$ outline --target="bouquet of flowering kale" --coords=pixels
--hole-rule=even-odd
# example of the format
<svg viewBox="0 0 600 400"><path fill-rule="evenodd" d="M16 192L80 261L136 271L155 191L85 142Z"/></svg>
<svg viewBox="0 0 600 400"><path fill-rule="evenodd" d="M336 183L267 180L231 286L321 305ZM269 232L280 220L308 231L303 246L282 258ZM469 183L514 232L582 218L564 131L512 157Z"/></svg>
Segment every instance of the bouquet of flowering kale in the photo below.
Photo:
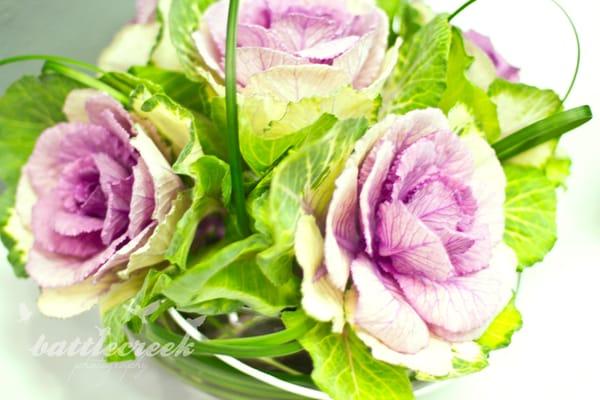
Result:
<svg viewBox="0 0 600 400"><path fill-rule="evenodd" d="M17 277L30 277L40 288L38 307L45 316L68 318L98 305L106 328L106 361L132 360L139 341L170 347L191 336L192 350L161 361L206 391L222 399L410 399L430 382L462 376L486 368L489 352L507 346L522 322L515 304L518 274L544 258L556 241L556 193L568 175L570 161L555 154L560 136L592 119L589 106L567 110L557 93L519 83L519 71L498 54L487 37L451 25L457 13L436 15L423 2L403 0L140 0L136 18L118 33L95 66L62 57L32 55L0 60L0 64L35 59L46 60L40 77L26 76L13 84L0 99L1 237Z"/></svg>

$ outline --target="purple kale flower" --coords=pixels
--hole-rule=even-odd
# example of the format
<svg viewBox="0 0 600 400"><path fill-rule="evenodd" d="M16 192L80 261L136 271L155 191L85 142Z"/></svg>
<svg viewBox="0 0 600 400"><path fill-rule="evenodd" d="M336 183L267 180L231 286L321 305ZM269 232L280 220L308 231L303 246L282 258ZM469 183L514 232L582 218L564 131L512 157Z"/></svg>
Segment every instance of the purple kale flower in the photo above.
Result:
<svg viewBox="0 0 600 400"><path fill-rule="evenodd" d="M355 89L366 88L381 75L383 62L387 48L388 26L387 16L370 1L330 0L247 0L241 2L239 19L237 56L238 64L238 83L244 87L253 75L282 66L294 66L316 64L345 72ZM203 16L199 31L193 35L199 52L206 66L222 79L224 72L227 16L229 1L221 0L209 7Z"/></svg>
<svg viewBox="0 0 600 400"><path fill-rule="evenodd" d="M334 329L343 325L343 318L353 324L358 334L373 350L374 356L388 362L405 365L432 375L443 376L452 370L453 344L477 339L511 298L517 264L514 255L503 243L505 176L494 152L484 139L473 135L459 137L452 132L442 111L430 109L412 112L404 116L390 116L372 128L357 144L355 152L337 182L326 220L323 256L312 258L296 251L299 262L311 280L303 284L303 305L308 313L321 320L334 320ZM352 288L346 295L345 311L336 311L335 303L340 301L350 279ZM318 242L307 240L312 235L299 232L299 239L318 249ZM299 226L299 231L310 232L306 227Z"/></svg>
<svg viewBox="0 0 600 400"><path fill-rule="evenodd" d="M509 64L500 53L497 52L489 38L475 31L472 30L464 33L464 37L485 53L489 58L495 67L497 76L503 79L514 82L518 82L520 78L519 75L520 69Z"/></svg>
<svg viewBox="0 0 600 400"><path fill-rule="evenodd" d="M153 233L158 223L164 219L170 209L181 183L143 128L128 114L122 106L106 95L91 90L79 90L71 93L64 106L69 121L43 131L25 168L16 202L34 204L28 218L22 218L33 234L33 245L30 251L26 268L31 277L44 289L66 288L86 282L100 282L107 275L122 268L129 261L129 256L144 246ZM106 286L98 284L95 289L99 290Z"/></svg>

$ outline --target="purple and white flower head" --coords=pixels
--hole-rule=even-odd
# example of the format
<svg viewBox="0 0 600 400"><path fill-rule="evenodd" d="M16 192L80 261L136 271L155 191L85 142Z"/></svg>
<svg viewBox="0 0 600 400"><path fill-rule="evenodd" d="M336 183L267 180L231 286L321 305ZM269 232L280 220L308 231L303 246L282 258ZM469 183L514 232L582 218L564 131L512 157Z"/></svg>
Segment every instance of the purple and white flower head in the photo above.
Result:
<svg viewBox="0 0 600 400"><path fill-rule="evenodd" d="M237 62L238 83L242 87L246 86L254 75L283 66L317 65L344 72L355 89L366 88L379 78L382 73L388 38L388 23L385 13L368 0L242 0L239 15ZM199 29L193 36L200 55L207 67L220 79L224 79L224 70L227 17L229 1L220 0L209 7L204 14Z"/></svg>
<svg viewBox="0 0 600 400"><path fill-rule="evenodd" d="M115 281L115 273L126 266L132 254L140 251L153 234L158 224L167 215L182 184L152 140L120 104L108 96L92 90L75 90L68 96L64 109L69 121L47 129L41 135L30 158L25 166L16 201L20 219L33 235L33 246L29 252L26 270L32 278L43 290L39 305L42 311L50 315L65 316L82 311L93 304L94 296L106 290L109 284ZM86 296L79 308L74 304L66 310L53 308L53 299L57 298L57 292L83 284L89 285L88 291L80 291Z"/></svg>
<svg viewBox="0 0 600 400"><path fill-rule="evenodd" d="M505 175L494 152L484 139L474 135L459 137L452 132L442 111L430 109L399 116L390 116L372 128L356 146L355 152L337 181L325 224L324 248L320 264L297 250L299 263L313 272L303 286L303 304L308 313L321 320L334 320L334 329L340 329L345 320L353 324L357 333L372 349L375 357L394 364L401 364L434 376L444 376L451 372L456 343L470 342L478 338L510 300L515 279L516 261L513 252L502 243L504 224ZM345 317L339 303L350 282L352 287L346 294ZM310 235L300 232L302 240Z"/></svg>
<svg viewBox="0 0 600 400"><path fill-rule="evenodd" d="M472 30L464 33L464 37L482 51L490 60L495 68L496 76L503 79L514 82L518 82L520 78L520 69L510 64L495 48L490 38Z"/></svg>

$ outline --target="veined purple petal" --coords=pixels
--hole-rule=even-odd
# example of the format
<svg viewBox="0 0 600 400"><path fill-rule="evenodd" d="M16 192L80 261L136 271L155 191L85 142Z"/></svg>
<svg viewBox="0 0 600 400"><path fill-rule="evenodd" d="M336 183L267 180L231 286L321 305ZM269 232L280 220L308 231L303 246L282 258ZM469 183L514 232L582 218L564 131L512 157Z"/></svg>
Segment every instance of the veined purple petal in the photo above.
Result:
<svg viewBox="0 0 600 400"><path fill-rule="evenodd" d="M432 279L441 280L447 279L454 274L454 270L445 248L440 238L428 228L422 222L409 212L404 204L396 201L382 203L379 208L377 224L378 254L383 257L389 257L396 271L400 274L424 274Z"/></svg>
<svg viewBox="0 0 600 400"><path fill-rule="evenodd" d="M384 58L387 48L388 24L384 13L376 8L374 4L367 4L363 7L341 1L307 1L288 0L284 2L262 0L258 1L242 1L239 9L238 50L252 49L253 54L258 54L257 49L265 51L272 58L274 54L267 51L280 52L276 63L270 61L266 64L279 65L298 65L304 63L331 65L340 57L340 68L331 68L339 72L346 72L356 88L366 88L380 77ZM192 35L199 53L206 66L219 77L224 78L223 68L225 49L228 0L221 0L210 5L204 13L197 32ZM259 73L270 68L253 66L252 68L245 68L244 73L238 76L238 81L243 88L250 74L249 70ZM249 65L252 60L245 60Z"/></svg>
<svg viewBox="0 0 600 400"><path fill-rule="evenodd" d="M289 52L297 52L314 47L323 42L329 42L335 39L338 28L337 24L329 18L317 16L312 16L295 13L290 13L277 20L272 22L271 29L275 36L284 48Z"/></svg>
<svg viewBox="0 0 600 400"><path fill-rule="evenodd" d="M393 350L405 353L416 353L425 347L429 341L429 334L427 326L415 311L406 301L396 286L396 283L378 274L376 267L366 256L360 256L352 263L352 275L358 294L358 298L354 315L354 321L359 327Z"/></svg>
<svg viewBox="0 0 600 400"><path fill-rule="evenodd" d="M430 182L416 190L406 205L409 212L424 223L427 227L435 232L446 229L455 230L463 217L461 208L457 203L453 190L443 181L438 180Z"/></svg>
<svg viewBox="0 0 600 400"><path fill-rule="evenodd" d="M338 289L343 290L346 286L350 271L350 266L353 256L359 252L360 239L358 233L357 210L358 212L357 171L355 167L345 171L336 181L336 189L333 195L326 221L325 254L326 267L331 281Z"/></svg>
<svg viewBox="0 0 600 400"><path fill-rule="evenodd" d="M446 238L445 243L452 262L458 273L462 275L474 273L487 267L491 258L492 252L492 242L489 233L489 229L484 226L479 226L468 233L454 232ZM472 241L472 245L465 249L463 247L457 248L458 243L467 240Z"/></svg>
<svg viewBox="0 0 600 400"><path fill-rule="evenodd" d="M375 81L382 71L387 46L388 36L388 22L386 14L381 10L377 10L363 17L355 20L351 33L357 35L362 35L362 38L354 49L355 54L351 54L352 50L337 59L337 65L343 65L346 70L352 71L353 84L357 89L365 88ZM362 61L354 61L355 58Z"/></svg>
<svg viewBox="0 0 600 400"><path fill-rule="evenodd" d="M117 237L123 234L127 229L129 222L128 216L129 214L129 205L131 201L132 193L132 183L133 177L127 178L110 184L109 189L107 211L101 235L103 243L107 245L113 241Z"/></svg>
<svg viewBox="0 0 600 400"><path fill-rule="evenodd" d="M274 67L284 65L295 65L308 64L307 60L289 54L281 51L264 48L253 47L237 48L237 60L238 66L237 73L238 83L243 86L247 84L250 78L255 74L266 71Z"/></svg>
<svg viewBox="0 0 600 400"><path fill-rule="evenodd" d="M388 176L389 170L394 157L394 147L392 143L388 141L383 141L378 148L377 157L369 174L361 190L359 197L360 220L367 253L372 256L374 255L374 235L376 231L375 224L375 215L377 206L380 201L383 186Z"/></svg>
<svg viewBox="0 0 600 400"><path fill-rule="evenodd" d="M55 216L54 226L53 227L54 231L60 235L74 237L86 233L98 232L102 230L103 224L103 220L99 218L76 214L63 211L58 211Z"/></svg>
<svg viewBox="0 0 600 400"><path fill-rule="evenodd" d="M62 205L58 196L55 193L51 192L40 198L34 207L32 217L32 229L35 240L35 247L45 251L63 255L81 258L89 257L103 250L104 246L100 238L100 232L96 232L82 233L76 236L70 236L62 235L54 230L55 223L55 219L62 209Z"/></svg>
<svg viewBox="0 0 600 400"><path fill-rule="evenodd" d="M104 94L100 94L87 100L86 105L86 110L88 114L89 120L92 124L102 126L114 134L118 135L119 138L126 143L129 139L131 135L133 125L133 121L123 106L111 97Z"/></svg>
<svg viewBox="0 0 600 400"><path fill-rule="evenodd" d="M242 24L238 26L238 47L255 47L277 49L281 45L271 31L259 25L246 25Z"/></svg>
<svg viewBox="0 0 600 400"><path fill-rule="evenodd" d="M399 275L395 277L407 300L430 326L438 328L437 334L459 334L476 333L478 329L487 324L501 309L508 301L511 295L515 277L514 262L510 261L510 250L500 249L492 260L489 267L478 272L464 276L454 277L444 282L434 281L422 276ZM469 340L477 338L471 336Z"/></svg>
<svg viewBox="0 0 600 400"><path fill-rule="evenodd" d="M55 253L42 250L35 246L29 254L26 269L31 278L41 287L48 288L66 287L82 281L86 279L101 267L110 258L126 239L124 236L113 242L111 245L93 256L85 259L60 255Z"/></svg>
<svg viewBox="0 0 600 400"><path fill-rule="evenodd" d="M117 242L121 241L122 246L118 246L116 251L106 260L98 270L94 272L94 279L98 280L111 271L123 266L129 261L131 254L142 247L151 236L155 230L157 223L153 222L147 226L136 236L127 242L126 241L127 236L126 234L117 239Z"/></svg>
<svg viewBox="0 0 600 400"><path fill-rule="evenodd" d="M465 38L466 38L482 50L490 58L496 69L496 72L499 77L509 81L518 82L520 69L515 67L508 63L502 55L498 52L496 50L493 44L489 38L475 31L471 30L464 33Z"/></svg>
<svg viewBox="0 0 600 400"><path fill-rule="evenodd" d="M59 144L60 148L55 158L59 160L64 164L96 153L104 153L109 155L125 167L133 165L135 154L129 145L118 136L106 128L98 125L78 123L69 124L71 127L62 138Z"/></svg>
<svg viewBox="0 0 600 400"><path fill-rule="evenodd" d="M133 185L130 209L129 214L129 221L128 236L132 238L136 236L150 223L153 212L155 208L155 196L152 178L144 160L140 158L137 165L133 167Z"/></svg>
<svg viewBox="0 0 600 400"><path fill-rule="evenodd" d="M340 68L348 73L351 78L355 88L360 89L366 87L373 82L378 74L380 66L376 69L365 71L365 67L371 54L375 38L375 33L373 32L360 37L356 36L347 36L357 40L348 41L348 48L332 57L334 67Z"/></svg>
<svg viewBox="0 0 600 400"><path fill-rule="evenodd" d="M92 156L87 156L75 160L66 165L63 169L58 183L56 187L56 192L62 202L64 209L70 213L86 215L86 216L103 218L106 212L105 197L101 191L99 178L100 174Z"/></svg>
<svg viewBox="0 0 600 400"><path fill-rule="evenodd" d="M327 64L328 65L333 64L335 60L343 54L347 53L352 49L357 47L357 42L362 39L354 35L328 41L322 42L311 47L295 52L295 54L303 58L309 59L313 63ZM357 58L357 62L361 67L367 56L361 57L361 53L351 54ZM354 77L354 71L348 70L348 74L350 77ZM370 40L367 36L365 40Z"/></svg>
<svg viewBox="0 0 600 400"><path fill-rule="evenodd" d="M396 160L394 167L390 172L390 176L386 188L389 192L391 185L391 198L397 201L408 202L419 186L429 182L439 176L440 171L436 163L436 157L435 146L431 141L421 140L406 149Z"/></svg>
<svg viewBox="0 0 600 400"><path fill-rule="evenodd" d="M129 173L125 168L112 158L105 153L97 153L92 156L97 168L99 172L99 177L100 185L106 196L108 196L111 191L111 185L120 181L128 177Z"/></svg>
<svg viewBox="0 0 600 400"><path fill-rule="evenodd" d="M38 196L42 196L53 189L58 182L62 170L67 163L77 158L70 158L65 159L54 156L63 152L63 140L65 136L79 131L83 125L75 123L74 124L62 123L46 130L41 134L30 157L25 169L32 187ZM101 128L90 128L100 135Z"/></svg>

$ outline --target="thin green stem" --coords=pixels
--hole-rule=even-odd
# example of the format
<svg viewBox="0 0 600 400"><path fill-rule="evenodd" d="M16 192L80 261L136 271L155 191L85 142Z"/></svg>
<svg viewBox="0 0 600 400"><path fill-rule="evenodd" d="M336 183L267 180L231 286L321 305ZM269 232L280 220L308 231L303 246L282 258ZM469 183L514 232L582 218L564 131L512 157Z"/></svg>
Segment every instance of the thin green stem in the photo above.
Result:
<svg viewBox="0 0 600 400"><path fill-rule="evenodd" d="M237 41L237 24L239 5L239 0L231 0L229 6L229 12L227 25L226 58L225 62L226 66L225 82L226 84L226 105L227 125L228 147L231 171L233 205L237 219L237 223L241 234L244 236L250 235L249 219L245 204L245 197L242 170L242 159L239 144L238 130L237 91L236 55Z"/></svg>
<svg viewBox="0 0 600 400"><path fill-rule="evenodd" d="M48 55L44 55L35 54L31 55L24 55L0 59L0 66L24 61L36 60L49 61L62 64L69 64L80 67L87 70L99 73L104 73L101 69L94 65L84 62L76 60L67 57Z"/></svg>
<svg viewBox="0 0 600 400"><path fill-rule="evenodd" d="M260 361L266 364L276 368L291 375L298 376L300 376L304 375L300 372L276 360L272 358L262 357L264 358L259 358Z"/></svg>
<svg viewBox="0 0 600 400"><path fill-rule="evenodd" d="M128 97L113 88L94 78L86 74L68 67L48 60L44 66L44 71L52 71L72 79L85 85L105 92L120 102L124 105L128 105L129 101Z"/></svg>
<svg viewBox="0 0 600 400"><path fill-rule="evenodd" d="M576 66L572 80L568 89L562 100L563 104L567 100L573 89L577 79L579 72L580 68L581 56L581 45L579 36L578 31L575 24L573 20L569 14L562 5L555 0L551 0L561 11L565 15L569 22L571 26L575 36L577 49L577 55Z"/></svg>
<svg viewBox="0 0 600 400"><path fill-rule="evenodd" d="M478 0L469 0L453 13L449 16L448 21L451 21L464 10L471 5L477 1Z"/></svg>
<svg viewBox="0 0 600 400"><path fill-rule="evenodd" d="M554 114L544 119L530 125L508 136L493 144L493 147L499 160L504 161L536 146L551 140L560 138L564 134L586 123L592 119L593 115L589 106L582 106L576 108Z"/></svg>

